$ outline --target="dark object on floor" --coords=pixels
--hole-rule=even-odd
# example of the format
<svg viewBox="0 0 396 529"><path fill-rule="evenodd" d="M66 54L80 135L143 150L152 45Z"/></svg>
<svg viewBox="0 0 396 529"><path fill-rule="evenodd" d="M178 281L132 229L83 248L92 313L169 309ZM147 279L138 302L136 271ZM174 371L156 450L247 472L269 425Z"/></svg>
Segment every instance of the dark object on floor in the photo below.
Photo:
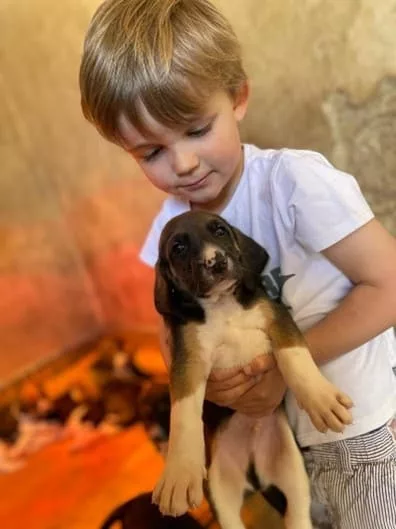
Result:
<svg viewBox="0 0 396 529"><path fill-rule="evenodd" d="M163 516L155 505L151 501L151 493L144 493L122 504L118 507L110 514L101 527L101 529L111 529L116 522L121 523L121 529L202 529L202 527L194 518L187 514L176 518L169 516Z"/></svg>
<svg viewBox="0 0 396 529"><path fill-rule="evenodd" d="M151 378L150 374L145 372L136 365L134 358L125 351L125 342L121 339L116 339L100 351L98 359L92 364L91 369L93 375L97 383L101 386L110 380L118 379L119 380L133 380L142 382Z"/></svg>
<svg viewBox="0 0 396 529"><path fill-rule="evenodd" d="M64 425L67 421L72 413L76 408L79 404L79 403L74 396L72 391L66 391L66 392L53 399L47 398L47 408L40 413L40 418L52 422L56 422Z"/></svg>
<svg viewBox="0 0 396 529"><path fill-rule="evenodd" d="M153 383L145 385L142 389L138 402L139 418L142 422L150 438L159 451L162 452L164 447L167 443L169 438L170 402L169 387L167 383Z"/></svg>
<svg viewBox="0 0 396 529"><path fill-rule="evenodd" d="M139 397L145 384L150 384L148 375L144 373L136 367L133 359L123 350L124 344L122 340L118 339L102 350L97 361L92 364L91 369L92 374L97 386L100 397L104 404L106 416L115 424L121 427L126 427L130 426L139 419L138 402Z"/></svg>
<svg viewBox="0 0 396 529"><path fill-rule="evenodd" d="M81 384L75 384L59 396L52 398L43 396L37 404L37 409L33 416L36 420L43 420L52 423L56 423L65 426L74 418L78 418L78 423L89 423L96 427L104 420L106 412L105 405L102 398L93 398L86 389Z"/></svg>
<svg viewBox="0 0 396 529"><path fill-rule="evenodd" d="M0 439L7 443L12 444L17 439L18 433L18 421L13 411L11 406L4 406L0 408Z"/></svg>
<svg viewBox="0 0 396 529"><path fill-rule="evenodd" d="M101 398L103 401L107 418L112 420L113 423L121 427L128 427L138 420L138 399L142 389L142 384L139 380L131 379L122 379L114 378L108 380L100 389Z"/></svg>

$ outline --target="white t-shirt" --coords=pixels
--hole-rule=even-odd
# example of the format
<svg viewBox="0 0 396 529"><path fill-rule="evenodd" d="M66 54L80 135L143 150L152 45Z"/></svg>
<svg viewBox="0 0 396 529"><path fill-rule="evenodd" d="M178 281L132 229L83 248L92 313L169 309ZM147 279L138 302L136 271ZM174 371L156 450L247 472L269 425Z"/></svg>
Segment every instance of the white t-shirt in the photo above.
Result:
<svg viewBox="0 0 396 529"><path fill-rule="evenodd" d="M348 278L319 253L373 219L373 213L364 198L355 179L350 175L337 170L321 155L312 151L282 150L263 150L251 145L244 145L244 170L233 196L220 215L265 247L270 256L263 279L268 292L275 297L280 293L300 329L305 330L312 326L338 305L352 285ZM396 411L396 386L392 368L392 359L396 352L396 343L392 328L362 346L319 367L323 374L351 397L355 404L353 411L354 422L341 434L330 432L322 434L314 428L307 414L299 409L291 392L286 395L286 408L290 423L301 447L353 437L370 431L386 423ZM164 203L154 222L141 252L142 260L153 267L157 259L159 235L169 219L190 209L189 203L171 196Z"/></svg>

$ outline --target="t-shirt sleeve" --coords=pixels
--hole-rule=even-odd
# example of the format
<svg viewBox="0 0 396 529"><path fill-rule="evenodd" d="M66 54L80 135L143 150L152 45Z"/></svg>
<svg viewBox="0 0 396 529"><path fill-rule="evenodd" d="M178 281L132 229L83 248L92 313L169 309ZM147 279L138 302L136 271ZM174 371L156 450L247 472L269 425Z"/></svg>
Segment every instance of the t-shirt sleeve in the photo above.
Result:
<svg viewBox="0 0 396 529"><path fill-rule="evenodd" d="M282 162L288 197L287 208L287 215L293 227L295 239L308 250L314 252L319 252L334 244L364 225L375 216L362 193L356 179L352 176L333 167L323 156L316 153L308 153L297 157L286 158Z"/></svg>
<svg viewBox="0 0 396 529"><path fill-rule="evenodd" d="M168 221L177 215L187 211L188 207L186 204L172 197L168 197L163 203L161 209L154 219L139 254L140 259L146 264L152 267L154 267L158 257L158 250L160 237L163 229Z"/></svg>
<svg viewBox="0 0 396 529"><path fill-rule="evenodd" d="M164 215L162 211L154 218L144 243L140 251L139 256L143 262L151 267L154 267L158 257L158 248L160 236L163 228L166 222L164 219Z"/></svg>

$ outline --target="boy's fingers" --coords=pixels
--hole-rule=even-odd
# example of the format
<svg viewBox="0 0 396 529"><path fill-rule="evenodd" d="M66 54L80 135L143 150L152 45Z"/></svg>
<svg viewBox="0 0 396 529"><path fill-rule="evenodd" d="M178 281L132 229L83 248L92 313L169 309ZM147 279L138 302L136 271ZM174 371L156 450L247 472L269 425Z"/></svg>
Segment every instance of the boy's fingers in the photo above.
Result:
<svg viewBox="0 0 396 529"><path fill-rule="evenodd" d="M244 386L248 385L251 386L257 383L256 377L252 377L248 376L241 372L236 375L230 379L229 379L217 384L222 387L218 389L224 390L233 389L233 388L238 389L242 391Z"/></svg>
<svg viewBox="0 0 396 529"><path fill-rule="evenodd" d="M208 378L208 382L219 383L226 383L230 387L234 386L246 381L249 377L239 368L234 368L230 369L217 369L211 372Z"/></svg>
<svg viewBox="0 0 396 529"><path fill-rule="evenodd" d="M208 378L208 382L226 382L229 388L230 387L243 383L253 376L259 375L271 369L275 366L275 361L272 354L265 354L257 357L249 364L241 368L237 367L228 369L216 369L211 372Z"/></svg>
<svg viewBox="0 0 396 529"><path fill-rule="evenodd" d="M349 409L353 407L354 405L353 401L350 398L350 397L343 393L340 393L337 397L338 402L344 406Z"/></svg>
<svg viewBox="0 0 396 529"><path fill-rule="evenodd" d="M253 376L262 373L271 369L275 366L275 361L272 354L266 354L265 355L261 355L257 357L251 362L242 369L244 373L249 376Z"/></svg>
<svg viewBox="0 0 396 529"><path fill-rule="evenodd" d="M338 405L338 406L333 408L333 412L341 422L345 425L352 424L353 420L353 418L351 412L343 406L342 405Z"/></svg>
<svg viewBox="0 0 396 529"><path fill-rule="evenodd" d="M326 433L328 431L328 427L325 422L319 414L312 414L311 413L310 418L314 426L318 431L322 433Z"/></svg>
<svg viewBox="0 0 396 529"><path fill-rule="evenodd" d="M233 387L229 389L221 391L217 391L212 388L208 387L207 389L206 396L207 399L219 405L228 406L235 402L255 385L254 379L250 379L242 383L240 383L237 387Z"/></svg>

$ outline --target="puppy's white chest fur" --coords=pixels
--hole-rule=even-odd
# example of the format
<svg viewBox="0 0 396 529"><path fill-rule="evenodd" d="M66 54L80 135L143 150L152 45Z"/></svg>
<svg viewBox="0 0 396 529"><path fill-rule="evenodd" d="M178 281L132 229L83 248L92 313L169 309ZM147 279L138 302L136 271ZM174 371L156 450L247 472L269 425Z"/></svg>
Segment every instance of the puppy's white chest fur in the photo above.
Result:
<svg viewBox="0 0 396 529"><path fill-rule="evenodd" d="M207 300L201 300L206 316L205 324L197 326L197 337L204 359L210 362L213 368L227 368L245 365L250 362L253 358L271 351L271 345L265 331L266 325L264 312L259 304L245 310L236 300L233 295L224 295L215 301Z"/></svg>

